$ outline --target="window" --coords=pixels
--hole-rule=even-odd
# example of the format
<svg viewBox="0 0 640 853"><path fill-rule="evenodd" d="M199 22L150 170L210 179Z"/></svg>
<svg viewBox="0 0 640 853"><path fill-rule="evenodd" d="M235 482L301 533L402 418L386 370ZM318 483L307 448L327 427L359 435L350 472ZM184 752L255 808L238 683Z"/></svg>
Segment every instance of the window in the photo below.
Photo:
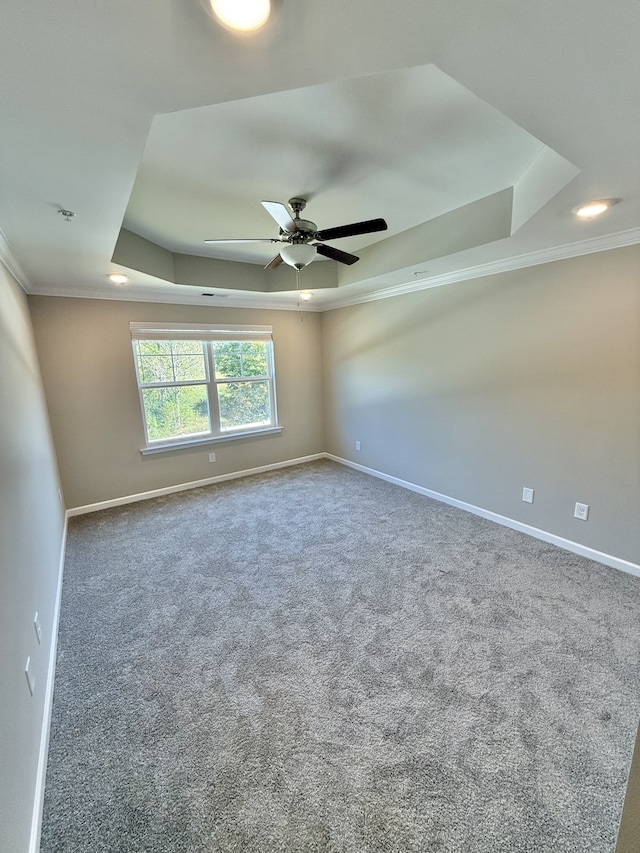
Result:
<svg viewBox="0 0 640 853"><path fill-rule="evenodd" d="M130 323L130 327L147 445L143 452L186 444L200 443L279 429L277 422L271 327L215 327L186 324L171 324Z"/></svg>

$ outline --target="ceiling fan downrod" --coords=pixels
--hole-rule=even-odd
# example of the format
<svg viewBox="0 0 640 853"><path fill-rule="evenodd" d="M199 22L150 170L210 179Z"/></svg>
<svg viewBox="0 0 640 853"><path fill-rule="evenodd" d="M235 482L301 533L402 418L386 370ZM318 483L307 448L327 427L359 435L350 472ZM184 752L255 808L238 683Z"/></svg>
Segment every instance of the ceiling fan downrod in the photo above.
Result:
<svg viewBox="0 0 640 853"><path fill-rule="evenodd" d="M289 200L288 204L293 213L293 222L297 228L290 236L291 242L297 243L308 242L316 237L317 226L314 222L300 218L300 214L306 208L306 199L295 197Z"/></svg>

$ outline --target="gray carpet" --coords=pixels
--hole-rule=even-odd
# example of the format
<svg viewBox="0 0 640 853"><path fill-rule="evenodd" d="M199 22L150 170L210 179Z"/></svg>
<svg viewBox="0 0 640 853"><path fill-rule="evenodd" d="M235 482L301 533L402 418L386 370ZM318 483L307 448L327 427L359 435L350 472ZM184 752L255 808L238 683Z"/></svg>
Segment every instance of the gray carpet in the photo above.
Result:
<svg viewBox="0 0 640 853"><path fill-rule="evenodd" d="M613 850L640 709L640 581L479 518L329 462L319 462L72 519L69 530L41 851L96 853L277 851L354 853L432 851L593 853Z"/></svg>

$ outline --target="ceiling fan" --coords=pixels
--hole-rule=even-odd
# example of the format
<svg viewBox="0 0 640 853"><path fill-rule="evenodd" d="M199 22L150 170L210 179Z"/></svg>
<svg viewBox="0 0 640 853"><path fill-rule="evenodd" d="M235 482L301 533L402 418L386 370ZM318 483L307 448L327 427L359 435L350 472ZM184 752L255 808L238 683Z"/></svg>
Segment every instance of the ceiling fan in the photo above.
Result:
<svg viewBox="0 0 640 853"><path fill-rule="evenodd" d="M295 197L288 201L289 208L282 203L270 201L261 201L262 205L279 226L279 236L274 238L209 239L204 242L210 244L252 243L261 242L282 244L277 255L266 265L265 269L276 269L283 261L299 270L311 263L317 254L350 265L360 260L357 256L326 245L324 241L387 230L388 226L384 219L380 218L358 222L342 226L319 230L314 222L299 217L306 206L306 199Z"/></svg>

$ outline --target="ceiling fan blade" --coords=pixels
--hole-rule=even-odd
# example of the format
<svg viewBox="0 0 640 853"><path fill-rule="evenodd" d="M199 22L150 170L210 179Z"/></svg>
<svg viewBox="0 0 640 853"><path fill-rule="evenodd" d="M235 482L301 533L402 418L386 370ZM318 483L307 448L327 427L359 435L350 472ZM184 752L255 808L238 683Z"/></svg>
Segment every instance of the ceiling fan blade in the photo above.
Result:
<svg viewBox="0 0 640 853"><path fill-rule="evenodd" d="M322 230L317 232L316 237L321 240L331 240L339 238L358 235L387 230L388 227L385 219L379 218Z"/></svg>
<svg viewBox="0 0 640 853"><path fill-rule="evenodd" d="M283 262L282 258L280 254L278 254L263 268L266 270L271 270L276 268Z"/></svg>
<svg viewBox="0 0 640 853"><path fill-rule="evenodd" d="M208 244L223 244L246 243L253 243L268 242L266 243L282 242L276 238L239 238L237 239L206 239L204 242Z"/></svg>
<svg viewBox="0 0 640 853"><path fill-rule="evenodd" d="M294 233L298 228L295 224L287 207L282 203L270 201L262 201L261 203L266 210L283 230L290 233Z"/></svg>
<svg viewBox="0 0 640 853"><path fill-rule="evenodd" d="M345 264L349 265L353 264L359 260L359 257L345 252L330 246L319 243L315 244L315 246L317 253L324 256Z"/></svg>

